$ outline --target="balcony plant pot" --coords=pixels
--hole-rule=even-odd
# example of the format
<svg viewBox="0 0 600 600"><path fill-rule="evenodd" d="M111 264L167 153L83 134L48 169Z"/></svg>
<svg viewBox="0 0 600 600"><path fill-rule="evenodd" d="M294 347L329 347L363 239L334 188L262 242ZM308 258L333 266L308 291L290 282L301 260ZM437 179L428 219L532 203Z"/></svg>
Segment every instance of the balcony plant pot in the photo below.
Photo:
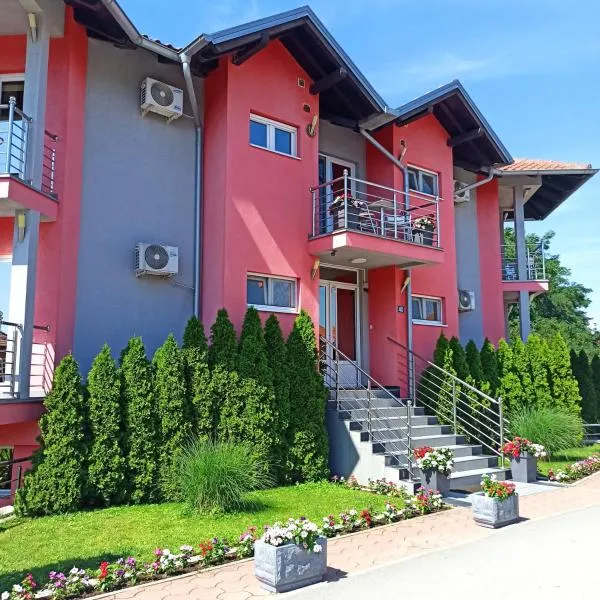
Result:
<svg viewBox="0 0 600 600"><path fill-rule="evenodd" d="M484 527L493 528L499 528L519 521L519 508L518 495L514 494L503 500L496 498L486 497L482 491L471 495L472 507L472 514L476 523Z"/></svg>
<svg viewBox="0 0 600 600"><path fill-rule="evenodd" d="M437 470L428 470L424 471L421 471L421 487L430 491L437 491L444 497L448 496L450 489L450 478Z"/></svg>
<svg viewBox="0 0 600 600"><path fill-rule="evenodd" d="M521 482L527 483L534 482L537 480L537 459L527 453L522 453L516 458L511 458L511 465L512 481Z"/></svg>
<svg viewBox="0 0 600 600"><path fill-rule="evenodd" d="M281 546L275 546L265 543L262 539L255 542L255 575L263 588L271 592L285 592L307 586L322 581L325 575L327 566L327 538L319 538L318 542L322 548L321 553L308 552L303 548L295 544L285 544Z"/></svg>
<svg viewBox="0 0 600 600"><path fill-rule="evenodd" d="M434 236L434 231L420 228L414 228L413 231L413 241L419 244L429 246L433 246Z"/></svg>

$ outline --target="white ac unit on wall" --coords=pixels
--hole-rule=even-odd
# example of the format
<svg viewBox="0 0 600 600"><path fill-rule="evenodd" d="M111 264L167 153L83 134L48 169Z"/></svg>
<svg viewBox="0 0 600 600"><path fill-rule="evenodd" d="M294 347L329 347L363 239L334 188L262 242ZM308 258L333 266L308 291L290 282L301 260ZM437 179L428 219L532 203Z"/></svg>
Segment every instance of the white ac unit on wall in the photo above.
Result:
<svg viewBox="0 0 600 600"><path fill-rule="evenodd" d="M459 290L458 296L458 303L459 311L463 312L475 310L475 292L466 290Z"/></svg>
<svg viewBox="0 0 600 600"><path fill-rule="evenodd" d="M141 84L141 109L144 116L149 112L153 112L161 115L167 117L169 122L182 116L183 112L183 90L149 77L146 77Z"/></svg>
<svg viewBox="0 0 600 600"><path fill-rule="evenodd" d="M161 244L143 243L137 243L135 250L135 270L136 276L149 275L170 276L178 273L178 248Z"/></svg>
<svg viewBox="0 0 600 600"><path fill-rule="evenodd" d="M456 180L454 182L454 203L461 203L470 201L471 197L471 191L467 189L463 191L462 189L468 185Z"/></svg>

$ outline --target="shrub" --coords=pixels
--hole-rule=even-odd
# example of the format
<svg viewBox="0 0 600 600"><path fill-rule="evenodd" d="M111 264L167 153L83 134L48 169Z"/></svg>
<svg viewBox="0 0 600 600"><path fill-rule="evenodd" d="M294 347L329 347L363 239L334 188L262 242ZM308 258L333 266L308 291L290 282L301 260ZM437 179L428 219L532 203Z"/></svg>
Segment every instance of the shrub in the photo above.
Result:
<svg viewBox="0 0 600 600"><path fill-rule="evenodd" d="M530 362L526 347L520 337L516 337L511 347L512 352L511 356L510 367L511 372L519 379L520 386L520 397L515 396L513 399L515 408L526 406L531 406L535 405L535 398L531 392L533 386L530 369Z"/></svg>
<svg viewBox="0 0 600 600"><path fill-rule="evenodd" d="M462 380L466 380L470 373L465 351L457 337L452 337L449 342L449 346L452 352L452 363L454 371L457 377Z"/></svg>
<svg viewBox="0 0 600 600"><path fill-rule="evenodd" d="M47 515L75 511L81 507L86 484L85 477L86 449L84 406L81 387L81 380L77 363L72 355L67 355L60 363L55 371L52 389L43 402L47 412L39 420L40 434L40 448L36 453L31 471L25 477L24 487L19 491L15 504L16 513L34 516Z"/></svg>
<svg viewBox="0 0 600 600"><path fill-rule="evenodd" d="M133 337L121 354L121 371L122 394L125 410L125 445L127 460L127 471L129 500L136 504L154 501L158 498L158 467L157 463L159 438L158 433L157 408L153 387L153 369L147 358L141 337Z"/></svg>
<svg viewBox="0 0 600 600"><path fill-rule="evenodd" d="M570 358L573 375L577 381L581 400L581 416L585 423L596 423L596 411L597 403L596 392L594 388L593 377L591 367L586 353L582 349L579 354L571 349Z"/></svg>
<svg viewBox="0 0 600 600"><path fill-rule="evenodd" d="M88 375L88 403L89 425L91 439L88 466L88 484L91 503L107 506L121 503L125 498L125 460L122 448L122 415L120 374L116 363L111 355L110 348L105 344L94 361Z"/></svg>
<svg viewBox="0 0 600 600"><path fill-rule="evenodd" d="M510 423L510 427L512 435L526 438L534 443L542 444L550 456L557 452L580 445L583 438L583 428L581 418L568 411L546 407L534 407L532 408L523 408L512 415Z"/></svg>
<svg viewBox="0 0 600 600"><path fill-rule="evenodd" d="M258 312L255 308L251 307L247 309L242 327L238 348L237 365L237 370L241 377L252 378L258 383L268 387L272 386L272 374L268 363L267 348L260 318Z"/></svg>
<svg viewBox="0 0 600 600"><path fill-rule="evenodd" d="M484 379L489 384L491 396L495 396L497 392L500 383L499 378L499 372L497 352L493 344L486 337L480 353L480 357Z"/></svg>
<svg viewBox="0 0 600 600"><path fill-rule="evenodd" d="M574 377L572 372L569 349L567 343L561 335L557 333L550 340L548 346L549 355L548 358L548 366L552 399L552 406L560 407L578 416L581 414L581 398L577 381Z"/></svg>
<svg viewBox="0 0 600 600"><path fill-rule="evenodd" d="M208 362L211 370L219 366L228 371L232 371L236 369L237 349L237 345L235 329L225 309L220 309L217 314L216 320L211 327L211 343L208 352Z"/></svg>
<svg viewBox="0 0 600 600"><path fill-rule="evenodd" d="M159 460L159 477L162 499L174 501L178 499L177 488L173 486L171 474L178 461L178 455L191 437L192 428L189 417L190 411L187 407L187 401L185 385L185 368L183 355L173 335L170 333L163 345L157 349L153 361L155 373L154 380L155 397L158 404L159 446L158 452Z"/></svg>
<svg viewBox="0 0 600 600"><path fill-rule="evenodd" d="M203 325L194 315L188 321L183 337L183 353L184 357L187 401L188 407L191 412L192 427L194 436L204 440L215 439L218 416L217 408L214 402L210 387L210 373L208 365L208 346Z"/></svg>
<svg viewBox="0 0 600 600"><path fill-rule="evenodd" d="M191 509L204 513L219 512L228 512L243 508L244 504L244 494L257 489L267 487L271 482L266 474L268 469L256 455L250 442L243 443L195 441L185 448L180 458L178 467L175 473L174 482L178 487L185 501Z"/></svg>
<svg viewBox="0 0 600 600"><path fill-rule="evenodd" d="M591 362L591 366L593 382L596 394L597 403L596 406L596 412L598 421L600 421L600 356L595 355Z"/></svg>
<svg viewBox="0 0 600 600"><path fill-rule="evenodd" d="M322 377L317 370L317 353L314 326L308 313L302 311L295 321L287 341L287 351L289 367L290 397L290 450L287 458L289 473L292 480L317 481L328 477L328 439L325 424L325 413L327 393Z"/></svg>
<svg viewBox="0 0 600 600"><path fill-rule="evenodd" d="M485 380L480 353L474 341L470 339L465 348L466 361L468 366L469 373L475 382L478 388L481 389L481 385Z"/></svg>
<svg viewBox="0 0 600 600"><path fill-rule="evenodd" d="M528 360L530 379L531 377L531 387L524 386L525 394L530 397L536 407L549 407L554 404L550 384L551 378L550 365L551 359L549 347L547 342L537 334L531 334L529 337L525 346L525 352Z"/></svg>

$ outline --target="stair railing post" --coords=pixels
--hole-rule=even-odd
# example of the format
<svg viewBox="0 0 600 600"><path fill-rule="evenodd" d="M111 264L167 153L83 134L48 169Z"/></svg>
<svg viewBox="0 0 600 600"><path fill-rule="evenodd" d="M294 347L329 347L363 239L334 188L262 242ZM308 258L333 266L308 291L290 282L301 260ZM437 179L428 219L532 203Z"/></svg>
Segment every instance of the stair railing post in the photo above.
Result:
<svg viewBox="0 0 600 600"><path fill-rule="evenodd" d="M340 389L339 382L339 354L336 349L337 348L333 347L333 351L335 354L335 361L336 365L335 370L336 394L336 398L338 402L338 409L340 408L339 393Z"/></svg>
<svg viewBox="0 0 600 600"><path fill-rule="evenodd" d="M502 463L502 467L504 467L504 434L505 436L504 428L503 405L502 397L500 396L498 399L499 424L500 444L500 454Z"/></svg>
<svg viewBox="0 0 600 600"><path fill-rule="evenodd" d="M17 468L17 472L16 485L15 491L19 490L21 486L22 476L22 466L18 464Z"/></svg>
<svg viewBox="0 0 600 600"><path fill-rule="evenodd" d="M315 237L316 233L317 210L316 197L316 191L312 189L312 236Z"/></svg>
<svg viewBox="0 0 600 600"><path fill-rule="evenodd" d="M368 422L368 429L369 435L371 438L372 434L372 428L371 401L371 380L367 378L367 400Z"/></svg>
<svg viewBox="0 0 600 600"><path fill-rule="evenodd" d="M12 144L13 130L15 118L16 98L12 96L9 99L9 110L7 130L7 139L6 162L6 173L10 174L11 172Z"/></svg>
<svg viewBox="0 0 600 600"><path fill-rule="evenodd" d="M344 228L347 229L348 227L348 169L344 169L343 173L344 185L343 193L344 195Z"/></svg>
<svg viewBox="0 0 600 600"><path fill-rule="evenodd" d="M409 474L411 480L413 479L412 458L411 454L412 446L411 442L412 438L411 430L412 428L412 408L413 404L411 399L408 399L407 404L407 462Z"/></svg>
<svg viewBox="0 0 600 600"><path fill-rule="evenodd" d="M452 383L452 405L453 425L455 434L458 434L457 421L457 409L456 386L456 382L453 378Z"/></svg>

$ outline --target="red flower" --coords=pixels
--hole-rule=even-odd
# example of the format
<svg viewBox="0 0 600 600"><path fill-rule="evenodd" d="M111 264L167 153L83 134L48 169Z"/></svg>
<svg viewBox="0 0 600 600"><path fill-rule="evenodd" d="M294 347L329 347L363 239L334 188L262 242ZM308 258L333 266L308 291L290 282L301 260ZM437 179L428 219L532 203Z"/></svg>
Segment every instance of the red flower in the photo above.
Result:
<svg viewBox="0 0 600 600"><path fill-rule="evenodd" d="M210 552L213 550L213 546L211 542L207 540L207 542L200 543L199 547L201 552L202 557L204 557Z"/></svg>
<svg viewBox="0 0 600 600"><path fill-rule="evenodd" d="M413 450L413 454L416 459L422 459L428 452L432 451L432 447L426 446L418 448L417 448Z"/></svg>
<svg viewBox="0 0 600 600"><path fill-rule="evenodd" d="M103 561L100 565L100 574L99 579L103 579L107 577L108 573L109 562Z"/></svg>

